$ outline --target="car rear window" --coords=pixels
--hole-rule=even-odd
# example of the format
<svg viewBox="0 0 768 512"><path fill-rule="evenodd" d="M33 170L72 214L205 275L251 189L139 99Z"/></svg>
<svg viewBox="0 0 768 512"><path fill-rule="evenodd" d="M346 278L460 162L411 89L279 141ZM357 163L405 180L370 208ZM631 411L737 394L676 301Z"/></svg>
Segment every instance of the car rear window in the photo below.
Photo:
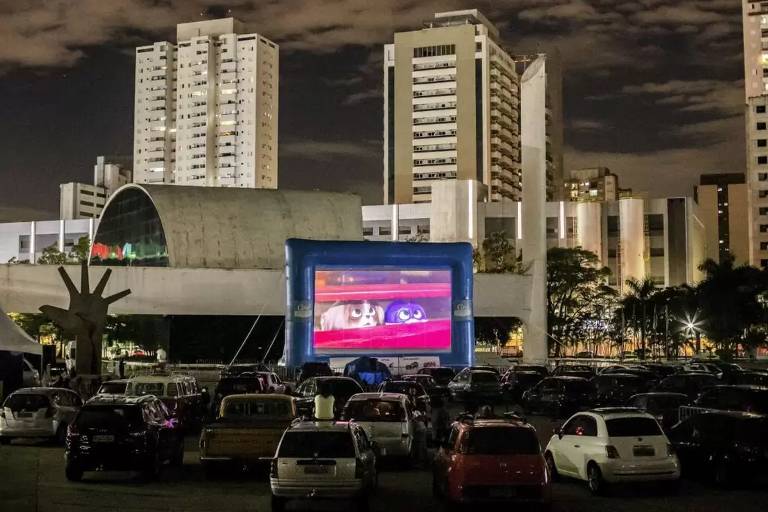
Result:
<svg viewBox="0 0 768 512"><path fill-rule="evenodd" d="M99 392L103 394L124 394L126 389L126 383L112 382L105 382L100 386Z"/></svg>
<svg viewBox="0 0 768 512"><path fill-rule="evenodd" d="M14 394L7 398L4 404L4 407L9 408L13 411L19 411L23 410L28 411L37 411L37 410L49 407L50 403L48 396L41 394Z"/></svg>
<svg viewBox="0 0 768 512"><path fill-rule="evenodd" d="M288 418L292 416L292 409L289 401L285 400L234 400L227 403L223 412L223 416L228 419L256 419L273 417L276 418Z"/></svg>
<svg viewBox="0 0 768 512"><path fill-rule="evenodd" d="M119 405L112 406L106 405L101 405L97 406L87 406L82 408L75 421L76 426L81 429L90 428L100 428L112 430L127 430L132 429L143 423L139 406Z"/></svg>
<svg viewBox="0 0 768 512"><path fill-rule="evenodd" d="M400 403L392 400L357 400L347 403L344 412L344 418L350 420L363 421L400 422L405 420L405 411Z"/></svg>
<svg viewBox="0 0 768 512"><path fill-rule="evenodd" d="M140 396L146 395L165 396L165 384L161 382L137 382L133 384L133 395Z"/></svg>
<svg viewBox="0 0 768 512"><path fill-rule="evenodd" d="M606 425L609 437L625 437L648 436L654 436L663 435L657 423L654 419L642 417L625 417L606 420Z"/></svg>
<svg viewBox="0 0 768 512"><path fill-rule="evenodd" d="M325 381L330 388L331 394L335 396L348 397L354 394L362 392L362 388L355 382L351 380L341 379L337 380L329 380Z"/></svg>
<svg viewBox="0 0 768 512"><path fill-rule="evenodd" d="M540 453L540 446L536 436L530 429L502 427L483 427L473 429L468 432L464 444L464 453L480 455L531 455Z"/></svg>
<svg viewBox="0 0 768 512"><path fill-rule="evenodd" d="M499 380L495 374L488 372L478 372L476 373L472 373L472 378L471 376L473 382L482 383L495 383Z"/></svg>
<svg viewBox="0 0 768 512"><path fill-rule="evenodd" d="M285 434L280 445L278 456L282 458L352 458L356 457L351 433L335 431L292 431Z"/></svg>

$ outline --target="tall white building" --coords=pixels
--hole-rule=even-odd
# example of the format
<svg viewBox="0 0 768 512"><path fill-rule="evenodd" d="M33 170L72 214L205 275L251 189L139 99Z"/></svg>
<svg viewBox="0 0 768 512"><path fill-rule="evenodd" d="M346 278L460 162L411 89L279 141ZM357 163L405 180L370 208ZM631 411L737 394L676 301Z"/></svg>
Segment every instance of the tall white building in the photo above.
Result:
<svg viewBox="0 0 768 512"><path fill-rule="evenodd" d="M256 33L247 33L242 24L233 18L221 19L181 24L177 25L177 44L159 42L136 49L134 152L134 183L170 183L180 185L244 187L249 188L278 188L277 146L278 142L278 92L279 58L277 45Z"/></svg>
<svg viewBox="0 0 768 512"><path fill-rule="evenodd" d="M72 182L60 184L60 219L66 220L90 218L98 218L108 198L120 187L132 181L132 171L114 162L108 162L104 156L98 156L94 169L94 178L92 184L86 183Z"/></svg>
<svg viewBox="0 0 768 512"><path fill-rule="evenodd" d="M747 168L746 173L749 201L749 212L748 216L750 253L749 262L754 266L768 267L768 114L767 110L768 106L768 1L742 0L745 83L746 157Z"/></svg>
<svg viewBox="0 0 768 512"><path fill-rule="evenodd" d="M474 180L482 184L480 194L491 200L520 199L520 166L519 79L513 59L502 46L497 28L475 9L438 13L420 30L395 33L393 44L384 45L384 203L411 203L430 202L433 183L447 179Z"/></svg>

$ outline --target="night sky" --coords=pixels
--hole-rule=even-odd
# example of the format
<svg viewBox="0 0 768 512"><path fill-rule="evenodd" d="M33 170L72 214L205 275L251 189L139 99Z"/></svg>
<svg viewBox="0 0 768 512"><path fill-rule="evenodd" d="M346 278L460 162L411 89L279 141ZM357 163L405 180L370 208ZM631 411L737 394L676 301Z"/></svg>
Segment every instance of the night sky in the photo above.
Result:
<svg viewBox="0 0 768 512"><path fill-rule="evenodd" d="M504 1L356 0L274 0L216 3L197 0L31 0L22 2L0 1L0 219L58 216L58 183L91 180L96 155L132 155L134 48L157 40L175 41L175 24L230 13L280 45L280 187L360 192L366 204L381 203L382 159L382 45L392 41L394 30L417 29L437 11L477 7L500 28L507 47L516 54L559 47L564 67L566 169L604 164L620 175L621 185L648 192L650 196L689 195L701 172L744 172L743 76L740 2L736 0L508 0Z"/></svg>

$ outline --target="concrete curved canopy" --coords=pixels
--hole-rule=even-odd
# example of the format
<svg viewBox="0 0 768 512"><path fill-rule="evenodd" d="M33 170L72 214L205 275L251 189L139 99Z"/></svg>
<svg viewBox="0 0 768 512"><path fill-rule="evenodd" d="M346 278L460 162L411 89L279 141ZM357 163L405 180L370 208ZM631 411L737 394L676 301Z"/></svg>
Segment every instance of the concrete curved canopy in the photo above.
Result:
<svg viewBox="0 0 768 512"><path fill-rule="evenodd" d="M162 266L193 268L260 269L283 269L285 260L285 239L295 237L323 240L362 240L361 201L356 195L327 192L128 184L117 191L106 204L94 240L90 263L99 265Z"/></svg>

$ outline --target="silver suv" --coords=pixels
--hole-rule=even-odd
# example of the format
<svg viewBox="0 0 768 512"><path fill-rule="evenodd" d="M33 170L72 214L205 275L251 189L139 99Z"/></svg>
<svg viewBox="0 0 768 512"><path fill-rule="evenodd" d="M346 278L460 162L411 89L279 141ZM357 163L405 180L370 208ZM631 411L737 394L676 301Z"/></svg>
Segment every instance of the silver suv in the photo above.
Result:
<svg viewBox="0 0 768 512"><path fill-rule="evenodd" d="M362 427L353 422L321 421L296 421L284 433L270 466L270 483L272 494L272 511L283 512L287 500L291 498L306 499L338 498L355 500L358 511L368 510L368 497L375 489L378 481L374 448Z"/></svg>
<svg viewBox="0 0 768 512"><path fill-rule="evenodd" d="M61 388L46 388L38 387L19 389L7 397L0 411L0 444L7 444L14 438L21 438L46 437L54 439L63 445L66 435L67 427L73 420L82 405L82 401L78 394L70 390Z"/></svg>

